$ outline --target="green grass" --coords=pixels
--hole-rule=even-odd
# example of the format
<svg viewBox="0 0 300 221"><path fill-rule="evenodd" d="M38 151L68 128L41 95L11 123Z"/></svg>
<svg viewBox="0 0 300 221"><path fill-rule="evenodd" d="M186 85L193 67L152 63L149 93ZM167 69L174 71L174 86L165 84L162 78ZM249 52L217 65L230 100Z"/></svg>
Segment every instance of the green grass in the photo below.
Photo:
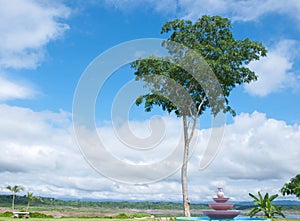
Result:
<svg viewBox="0 0 300 221"><path fill-rule="evenodd" d="M17 220L40 221L75 221L79 220L86 221L120 221L133 221L133 219L114 219L96 218L39 218L19 219L14 219L10 217L0 217L0 221L10 221ZM156 219L149 219L151 218L144 220L146 221L152 221Z"/></svg>
<svg viewBox="0 0 300 221"><path fill-rule="evenodd" d="M300 221L300 220L293 219L279 218L273 218L270 220L275 221Z"/></svg>
<svg viewBox="0 0 300 221"><path fill-rule="evenodd" d="M79 220L86 221L123 221L132 221L135 219L116 219L98 218L39 218L21 219L14 219L10 217L0 217L0 221L6 221L19 220L44 221L75 221ZM153 218L149 218L142 221L157 221L158 219ZM287 221L287 220L288 219L272 219L272 221ZM288 221L300 221L300 220L288 220Z"/></svg>

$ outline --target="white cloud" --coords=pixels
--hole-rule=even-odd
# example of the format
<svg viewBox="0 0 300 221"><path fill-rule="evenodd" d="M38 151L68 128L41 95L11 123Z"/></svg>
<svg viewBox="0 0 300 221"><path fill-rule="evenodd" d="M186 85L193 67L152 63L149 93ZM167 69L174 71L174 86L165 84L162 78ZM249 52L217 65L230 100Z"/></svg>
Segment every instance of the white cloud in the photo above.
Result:
<svg viewBox="0 0 300 221"><path fill-rule="evenodd" d="M0 105L0 115L6 117L0 118L0 174L3 180L2 186L20 184L25 186L27 190L34 191L35 195L58 197L94 198L101 200L105 199L138 200L162 200L177 201L181 200L181 193L179 172L159 182L146 185L128 185L114 182L95 172L84 159L74 141L71 126L70 114L65 112L56 113L50 112L35 112L29 109L4 105ZM283 121L278 121L274 119L268 119L265 114L255 112L251 114L242 114L236 117L234 123L227 126L222 148L211 165L204 170L199 170L199 159L201 158L210 130L200 130L200 149L195 151L189 163L189 175L190 197L193 202L211 200L212 196L216 194L217 185L223 185L225 194L236 200L249 200L247 192L255 192L259 190L272 193L277 193L280 187L298 172L300 153L298 146L300 139L300 125L288 125ZM180 120L173 118L167 118L169 123L167 128L171 133L166 133L170 148L178 139L178 135L173 129L179 127ZM105 136L107 141L115 139L115 133L107 127ZM145 122L134 122L135 130L145 131ZM140 155L126 155L122 156L134 158L136 163ZM118 145L119 150L125 147L116 142L111 142ZM111 163L107 161L107 167L115 167ZM114 168L122 171L123 168ZM162 151L162 155L167 154Z"/></svg>
<svg viewBox="0 0 300 221"><path fill-rule="evenodd" d="M0 69L2 76L5 69L7 74L9 69L35 69L44 58L45 51L45 47L49 42L61 37L64 32L70 27L61 21L70 15L70 9L58 3L51 3L46 1L30 0L14 0L8 1L4 0L0 0ZM0 100L4 101L16 99L26 99L34 97L37 93L33 87L27 83L21 81L10 77L0 76Z"/></svg>
<svg viewBox="0 0 300 221"><path fill-rule="evenodd" d="M287 125L284 121L280 121L273 119L268 119L265 114L255 112L251 114L243 113L236 117L233 124L227 125L222 147L216 158L209 167L202 171L197 170L199 163L196 158L201 156L201 152L195 153L190 164L190 179L193 185L204 187L206 184L210 189L205 193L207 194L220 184L224 186L227 195L232 197L237 200L249 200L248 195L249 192L256 192L259 190L272 193L278 193L279 189L293 176L299 173L299 163L300 151L298 145L300 138L300 125ZM194 196L195 201L199 196ZM205 134L209 131L201 131Z"/></svg>
<svg viewBox="0 0 300 221"><path fill-rule="evenodd" d="M24 99L33 98L37 93L33 88L25 83L22 83L14 82L4 77L1 77L0 75L0 101L4 101L14 99Z"/></svg>
<svg viewBox="0 0 300 221"><path fill-rule="evenodd" d="M297 52L297 42L292 40L281 40L274 47L269 49L267 56L258 61L251 62L249 65L249 68L256 72L258 76L258 80L249 84L245 86L246 91L252 95L265 96L271 93L280 91L280 90L288 88L297 88L299 84L299 80L296 74L292 72L294 61L295 56Z"/></svg>
<svg viewBox="0 0 300 221"><path fill-rule="evenodd" d="M300 127L297 125L292 126L287 124L283 121L279 121L274 119L269 119L262 113L255 112L252 114L242 114L236 117L233 125L227 125L223 148L221 152L217 157L215 164L219 166L226 165L225 167L221 167L218 173L223 174L227 177L233 179L267 180L272 179L279 179L289 174L297 173L298 167L297 159L298 159L300 152L296 144L300 138Z"/></svg>
<svg viewBox="0 0 300 221"><path fill-rule="evenodd" d="M248 0L244 1L232 0L201 0L197 1L187 0L179 0L179 4L181 8L181 15L186 18L192 19L196 19L205 14L214 15L218 15L229 16L232 20L237 21L247 21L256 20L262 16L271 13L282 14L294 17L300 19L299 13L300 11L300 5L299 1L295 0L280 1L274 0L268 0L264 1L256 0Z"/></svg>
<svg viewBox="0 0 300 221"><path fill-rule="evenodd" d="M297 0L288 0L284 1L270 0L263 1L259 0L247 0L243 1L235 0L196 0L198 1L190 0L170 0L166 1L152 0L137 1L131 0L121 1L123 0L105 0L106 4L125 11L129 11L133 8L142 7L147 4L149 8L153 8L155 11L165 13L170 13L178 17L178 16L194 20L206 14L211 15L220 15L228 17L235 21L249 21L256 20L265 15L271 13L281 14L293 17L300 20L300 2Z"/></svg>
<svg viewBox="0 0 300 221"><path fill-rule="evenodd" d="M44 49L47 43L60 37L69 27L69 26L60 20L66 18L70 15L70 9L60 4L55 4L51 5L50 2L45 1L27 0L14 0L8 1L4 0L0 0L0 67L2 68L35 68L43 58L44 54Z"/></svg>

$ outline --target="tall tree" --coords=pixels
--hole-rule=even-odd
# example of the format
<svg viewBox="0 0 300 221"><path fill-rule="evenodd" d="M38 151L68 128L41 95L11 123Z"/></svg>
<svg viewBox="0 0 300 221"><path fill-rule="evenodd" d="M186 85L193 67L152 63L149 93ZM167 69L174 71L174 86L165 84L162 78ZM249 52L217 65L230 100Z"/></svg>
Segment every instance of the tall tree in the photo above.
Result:
<svg viewBox="0 0 300 221"><path fill-rule="evenodd" d="M27 203L26 211L29 211L30 204L33 200L40 201L41 201L41 198L39 197L33 196L33 193L32 192L28 192L27 195L28 202Z"/></svg>
<svg viewBox="0 0 300 221"><path fill-rule="evenodd" d="M299 174L294 177L290 179L290 182L283 184L285 185L281 188L281 192L284 196L287 195L294 195L300 199L300 174Z"/></svg>
<svg viewBox="0 0 300 221"><path fill-rule="evenodd" d="M247 38L242 40L238 40L234 39L231 29L231 23L229 19L218 16L204 16L194 22L187 20L176 20L165 23L161 30L162 35L171 32L168 40L164 41L163 45L167 50L169 54L166 58L157 58L153 56L146 59L137 60L130 65L135 69L136 80L142 80L149 89L149 93L142 95L135 101L137 105L144 103L144 107L145 111L151 111L153 106L157 105L161 107L163 111L174 112L177 116L182 118L183 126L184 140L183 161L181 171L182 192L184 209L185 216L190 216L190 208L188 196L187 167L191 143L198 118L206 109L210 109L212 114L216 115L220 112L229 112L234 115L235 113L229 104L228 97L233 88L244 83L248 83L257 79L256 74L245 66L254 60L259 60L261 56L266 56L266 48L260 43L251 41ZM213 80L209 74L212 69L218 82L218 84ZM192 49L192 52L186 49L187 48ZM195 55L201 55L201 59ZM205 64L209 64L208 68ZM207 63L203 62L204 59Z"/></svg>
<svg viewBox="0 0 300 221"><path fill-rule="evenodd" d="M12 193L12 211L14 211L14 205L15 197L17 193L23 191L24 189L22 186L18 185L13 186L13 187L9 185L5 187L7 188L6 189L10 190Z"/></svg>

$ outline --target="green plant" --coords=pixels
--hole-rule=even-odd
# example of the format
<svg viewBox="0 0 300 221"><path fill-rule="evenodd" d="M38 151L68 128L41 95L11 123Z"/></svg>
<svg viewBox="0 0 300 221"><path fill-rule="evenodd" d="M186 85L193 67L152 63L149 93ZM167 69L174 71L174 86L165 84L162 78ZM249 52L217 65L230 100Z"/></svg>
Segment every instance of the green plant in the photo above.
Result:
<svg viewBox="0 0 300 221"><path fill-rule="evenodd" d="M6 211L2 213L1 212L0 217L12 217L12 212Z"/></svg>
<svg viewBox="0 0 300 221"><path fill-rule="evenodd" d="M123 213L118 214L115 218L120 219L126 219L130 218L127 214Z"/></svg>
<svg viewBox="0 0 300 221"><path fill-rule="evenodd" d="M136 218L140 218L149 217L150 215L146 213L133 213L132 212L131 217Z"/></svg>
<svg viewBox="0 0 300 221"><path fill-rule="evenodd" d="M41 201L43 200L39 197L37 197L33 196L33 193L32 192L28 192L27 195L28 202L27 203L26 211L29 211L29 209L31 201L35 201L33 200L37 201Z"/></svg>
<svg viewBox="0 0 300 221"><path fill-rule="evenodd" d="M282 187L280 191L281 191L281 192L284 196L287 195L294 195L300 199L300 174L297 175L293 178L291 178L289 183L285 183L283 187Z"/></svg>
<svg viewBox="0 0 300 221"><path fill-rule="evenodd" d="M42 213L36 212L30 212L30 217L33 218L55 218L51 215L47 215Z"/></svg>
<svg viewBox="0 0 300 221"><path fill-rule="evenodd" d="M249 193L249 196L253 198L254 199L254 203L256 206L247 214L251 217L260 212L263 212L266 217L269 218L274 218L274 215L277 214L283 217L285 217L281 210L281 207L271 203L274 199L278 197L278 194L273 195L269 196L269 195L267 192L263 198L261 194L258 190L258 195L259 197L254 196L253 194Z"/></svg>
<svg viewBox="0 0 300 221"><path fill-rule="evenodd" d="M24 190L24 187L20 186L21 185L16 185L12 187L13 186L8 185L7 187L6 185L6 189L10 190L12 193L12 211L14 211L14 204L16 193L20 192Z"/></svg>

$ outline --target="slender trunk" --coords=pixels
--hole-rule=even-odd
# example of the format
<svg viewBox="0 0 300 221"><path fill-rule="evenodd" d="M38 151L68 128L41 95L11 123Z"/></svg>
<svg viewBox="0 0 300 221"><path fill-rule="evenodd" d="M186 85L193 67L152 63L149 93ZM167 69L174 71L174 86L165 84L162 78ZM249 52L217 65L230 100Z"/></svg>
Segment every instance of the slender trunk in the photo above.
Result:
<svg viewBox="0 0 300 221"><path fill-rule="evenodd" d="M14 213L14 206L15 194L13 194L12 199L12 210Z"/></svg>
<svg viewBox="0 0 300 221"><path fill-rule="evenodd" d="M184 214L186 217L190 217L191 216L190 211L190 202L188 198L188 191L187 172L187 166L189 154L189 148L188 129L187 117L184 113L183 115L183 119L184 133L184 147L183 162L181 170L181 174L182 190L183 200Z"/></svg>
<svg viewBox="0 0 300 221"><path fill-rule="evenodd" d="M30 204L30 200L28 200L28 202L26 210L28 212Z"/></svg>

